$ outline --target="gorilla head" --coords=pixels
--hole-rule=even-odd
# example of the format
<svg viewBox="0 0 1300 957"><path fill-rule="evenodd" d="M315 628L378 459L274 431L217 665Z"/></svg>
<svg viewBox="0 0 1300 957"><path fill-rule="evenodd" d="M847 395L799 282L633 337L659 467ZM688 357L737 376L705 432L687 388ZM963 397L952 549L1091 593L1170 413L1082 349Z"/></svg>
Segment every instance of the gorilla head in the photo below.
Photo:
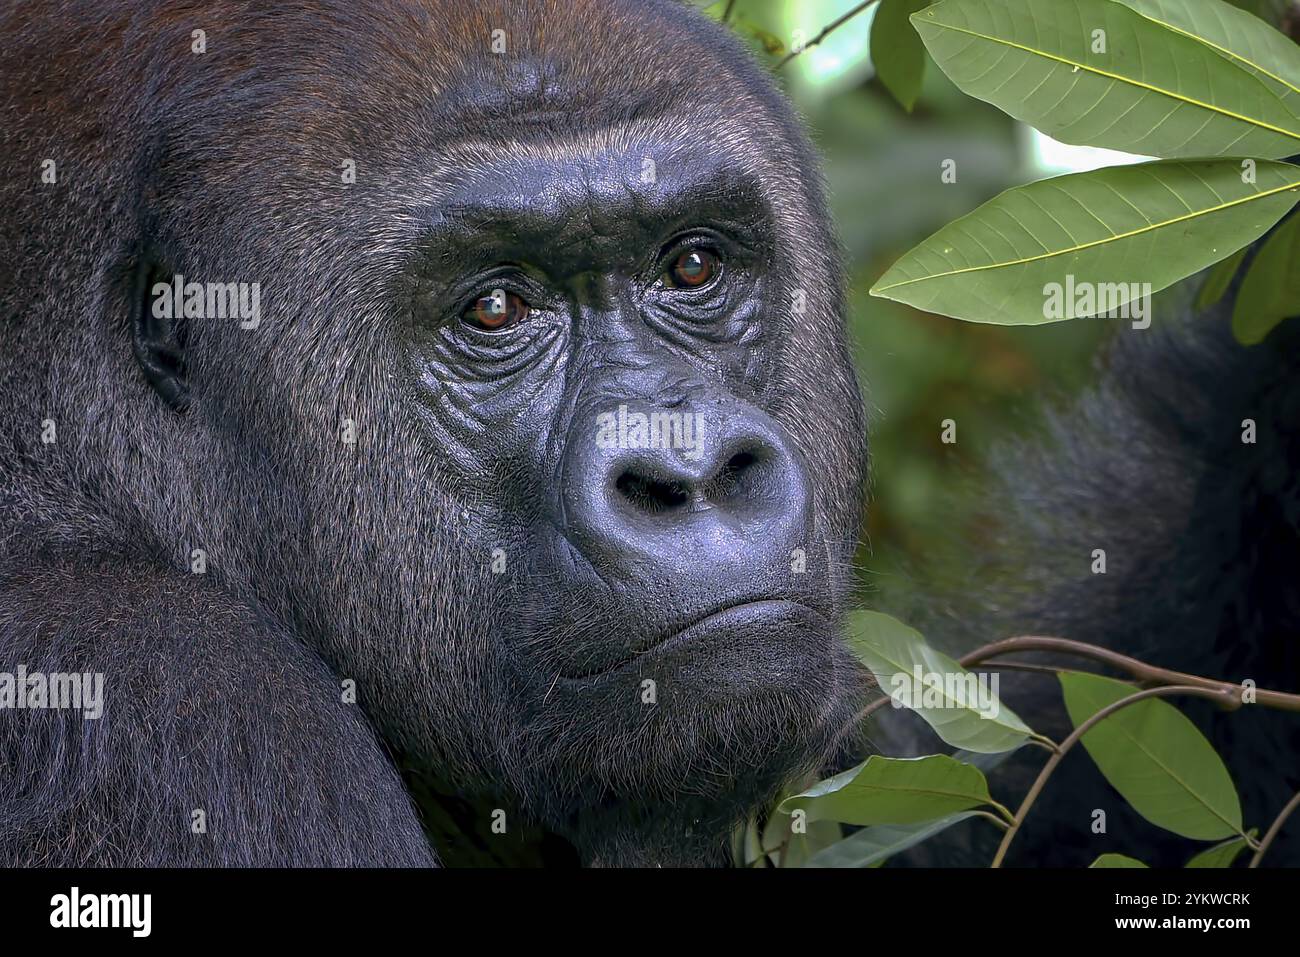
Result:
<svg viewBox="0 0 1300 957"><path fill-rule="evenodd" d="M421 0L266 5L226 2L84 5L51 39L79 79L60 125L28 124L4 145L16 166L66 155L57 192L25 178L13 198L30 216L23 233L6 224L5 242L59 253L17 258L17 280L4 288L20 348L0 359L9 405L79 425L76 439L39 452L44 483L71 492L48 507L94 511L101 534L176 568L202 550L211 581L290 626L346 681L385 739L461 790L515 803L575 840L589 860L698 860L743 812L817 759L854 710L862 677L836 639L863 502L865 425L844 339L841 277L813 155L786 102L725 31L669 0L479 3ZM259 294L257 314L225 319L190 303L189 284L245 283Z"/></svg>

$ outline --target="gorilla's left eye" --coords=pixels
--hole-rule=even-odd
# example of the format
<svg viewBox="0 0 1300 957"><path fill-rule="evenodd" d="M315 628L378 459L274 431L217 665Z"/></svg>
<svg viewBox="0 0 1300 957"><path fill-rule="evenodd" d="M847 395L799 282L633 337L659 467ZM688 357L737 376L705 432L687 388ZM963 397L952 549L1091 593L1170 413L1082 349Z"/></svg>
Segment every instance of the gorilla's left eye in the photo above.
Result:
<svg viewBox="0 0 1300 957"><path fill-rule="evenodd" d="M512 327L523 321L530 312L530 305L517 294L500 289L496 289L476 299L462 314L462 319L471 326L484 331L498 331Z"/></svg>
<svg viewBox="0 0 1300 957"><path fill-rule="evenodd" d="M707 249L697 248L682 252L673 262L665 274L665 278L670 286L677 288L699 288L708 284L721 272L722 262L717 254Z"/></svg>

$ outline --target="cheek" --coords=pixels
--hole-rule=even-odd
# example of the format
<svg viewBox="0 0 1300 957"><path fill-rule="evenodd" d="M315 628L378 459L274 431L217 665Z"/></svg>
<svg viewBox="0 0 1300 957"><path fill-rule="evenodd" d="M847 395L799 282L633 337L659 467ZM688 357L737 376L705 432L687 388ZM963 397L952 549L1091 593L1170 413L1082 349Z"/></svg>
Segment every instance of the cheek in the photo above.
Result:
<svg viewBox="0 0 1300 957"><path fill-rule="evenodd" d="M449 334L438 334L412 348L408 362L412 372L412 415L419 424L420 442L438 462L449 486L481 498L485 493L495 498L493 490L515 488L521 475L534 474L562 400L567 360L567 338L559 329L540 329L537 337L503 352L478 348L471 353L462 344L449 342Z"/></svg>

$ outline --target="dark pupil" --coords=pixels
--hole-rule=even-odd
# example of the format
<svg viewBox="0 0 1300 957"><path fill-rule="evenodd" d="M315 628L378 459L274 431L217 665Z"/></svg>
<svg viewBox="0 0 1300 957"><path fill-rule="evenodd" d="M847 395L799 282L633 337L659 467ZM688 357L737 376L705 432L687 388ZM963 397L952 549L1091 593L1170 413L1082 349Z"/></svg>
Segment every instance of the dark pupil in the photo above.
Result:
<svg viewBox="0 0 1300 957"><path fill-rule="evenodd" d="M700 253L689 253L680 259L678 269L678 275L686 282L695 283L699 282L706 277L709 267Z"/></svg>
<svg viewBox="0 0 1300 957"><path fill-rule="evenodd" d="M518 311L514 296L508 293L503 295L491 295L483 297L476 302L473 312L475 320L481 325L490 328L498 328L505 325L514 315Z"/></svg>

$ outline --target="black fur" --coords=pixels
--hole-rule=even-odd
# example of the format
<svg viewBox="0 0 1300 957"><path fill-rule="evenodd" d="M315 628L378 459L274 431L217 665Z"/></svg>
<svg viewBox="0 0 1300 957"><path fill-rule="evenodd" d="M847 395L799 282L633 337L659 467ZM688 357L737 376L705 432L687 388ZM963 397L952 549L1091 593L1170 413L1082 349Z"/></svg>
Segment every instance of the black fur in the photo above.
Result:
<svg viewBox="0 0 1300 957"><path fill-rule="evenodd" d="M337 680L316 654L261 614L184 573L161 574L154 566L97 551L96 542L56 547L46 544L37 555L9 549L0 609L6 661L21 662L29 672L101 672L111 677L103 718L86 721L78 711L7 711L0 753L4 774L0 800L0 860L40 866L330 866L427 866L435 863L410 800L387 754L357 707L343 704Z"/></svg>

